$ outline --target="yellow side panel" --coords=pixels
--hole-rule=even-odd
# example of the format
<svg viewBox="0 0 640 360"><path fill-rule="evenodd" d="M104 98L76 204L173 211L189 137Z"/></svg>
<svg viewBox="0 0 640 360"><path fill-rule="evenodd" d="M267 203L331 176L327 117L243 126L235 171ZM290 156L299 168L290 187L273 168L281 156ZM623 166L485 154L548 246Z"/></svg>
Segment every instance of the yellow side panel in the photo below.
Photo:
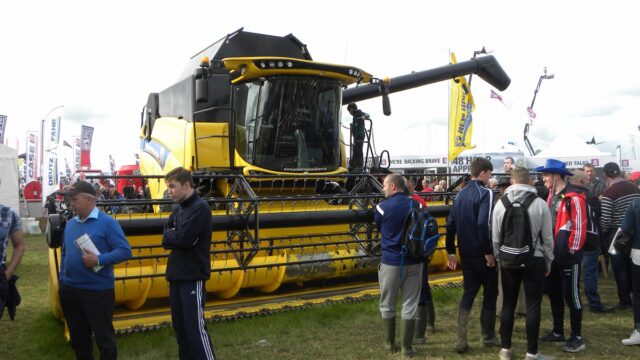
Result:
<svg viewBox="0 0 640 360"><path fill-rule="evenodd" d="M228 123L195 123L196 129L195 134L196 140L192 142L193 156L197 157L193 164L197 169L212 168L229 168L229 148L228 127ZM187 137L194 140L193 123L189 123ZM190 161L185 157L185 161Z"/></svg>

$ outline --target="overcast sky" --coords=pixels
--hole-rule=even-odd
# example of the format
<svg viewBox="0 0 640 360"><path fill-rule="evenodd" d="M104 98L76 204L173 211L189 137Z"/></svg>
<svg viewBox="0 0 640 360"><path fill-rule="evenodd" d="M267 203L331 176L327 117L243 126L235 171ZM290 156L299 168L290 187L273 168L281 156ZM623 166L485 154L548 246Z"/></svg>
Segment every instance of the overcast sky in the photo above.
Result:
<svg viewBox="0 0 640 360"><path fill-rule="evenodd" d="M17 1L0 3L0 114L8 115L6 138L19 137L23 145L26 130L39 130L40 122L52 108L64 104L63 139L79 134L79 124L95 126L92 158L94 167L108 169L108 155L112 153L118 166L134 162L140 125L140 112L150 92L158 92L173 84L191 56L226 34L243 26L247 31L278 35L293 34L307 45L315 61L354 65L379 77L402 75L448 64L449 51L455 52L459 61L467 60L483 46L492 52L512 79L511 86L501 94L510 107L489 98L489 87L476 77L471 84L477 107L474 116L474 144L495 147L508 141L521 141L527 107L544 66L556 77L543 82L534 107L537 116L529 136L535 148L541 149L559 135L569 131L588 141L594 135L602 150L613 152L617 145L630 154L630 135L640 135L640 70L636 40L638 7L626 2L491 1L405 2L339 1L308 2L292 1L255 1L229 2L184 0L179 2L147 1ZM391 95L392 115L384 118L379 98L360 103L360 107L373 116L376 147L398 155L444 154L446 150L446 124L448 113L448 83L442 83ZM344 110L343 123L349 121Z"/></svg>

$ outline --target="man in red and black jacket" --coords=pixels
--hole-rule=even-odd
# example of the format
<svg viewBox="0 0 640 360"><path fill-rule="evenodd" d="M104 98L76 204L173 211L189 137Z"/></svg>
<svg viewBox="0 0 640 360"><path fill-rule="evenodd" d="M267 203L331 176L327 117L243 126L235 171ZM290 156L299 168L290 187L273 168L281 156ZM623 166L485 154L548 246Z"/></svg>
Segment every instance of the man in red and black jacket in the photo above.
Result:
<svg viewBox="0 0 640 360"><path fill-rule="evenodd" d="M546 279L545 290L549 297L551 305L553 320L553 330L540 339L545 342L565 342L564 331L564 299L570 308L571 335L562 349L567 352L579 352L586 348L581 334L582 316L582 307L579 288L580 270L582 258L582 247L585 242L587 230L587 217L586 196L566 182L565 177L574 175L566 169L565 163L554 159L548 159L544 165L535 169L543 174L544 183L549 190L548 202L550 209L554 232L554 259L550 273Z"/></svg>

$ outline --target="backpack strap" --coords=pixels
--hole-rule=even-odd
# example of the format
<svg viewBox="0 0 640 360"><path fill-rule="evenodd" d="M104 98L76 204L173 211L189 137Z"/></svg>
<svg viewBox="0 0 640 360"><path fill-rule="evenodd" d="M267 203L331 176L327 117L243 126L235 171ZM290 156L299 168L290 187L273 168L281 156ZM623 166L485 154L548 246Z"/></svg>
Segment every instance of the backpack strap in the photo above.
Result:
<svg viewBox="0 0 640 360"><path fill-rule="evenodd" d="M528 209L532 202L539 196L535 195L537 194L529 193L526 197L524 201L522 202L522 206L526 209Z"/></svg>
<svg viewBox="0 0 640 360"><path fill-rule="evenodd" d="M512 204L509 200L507 195L504 195L500 197L500 200L505 208L505 210L512 206Z"/></svg>

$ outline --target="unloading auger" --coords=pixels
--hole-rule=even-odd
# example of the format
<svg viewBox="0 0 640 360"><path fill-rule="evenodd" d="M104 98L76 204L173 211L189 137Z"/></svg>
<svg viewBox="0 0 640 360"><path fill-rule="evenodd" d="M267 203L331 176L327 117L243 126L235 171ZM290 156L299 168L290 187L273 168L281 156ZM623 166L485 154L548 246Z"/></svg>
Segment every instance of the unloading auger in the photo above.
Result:
<svg viewBox="0 0 640 360"><path fill-rule="evenodd" d="M139 157L141 176L148 186L151 199L98 202L98 206L120 209L115 215L132 247L133 258L115 267L115 292L117 308L114 314L114 326L122 332L159 326L170 321L167 305L168 285L164 278L168 253L160 245L164 223L168 217L171 203L167 198L163 175L179 165L192 170L198 191L211 206L214 226L211 250L211 279L205 284L209 297L205 314L208 318L300 306L308 303L370 295L376 293L375 275L380 256L379 235L373 222L374 205L383 199L381 177L366 168L349 173L346 166L346 154L340 129L342 104L382 96L385 115L391 112L387 94L473 73L503 91L511 81L494 58L488 56L385 80L377 79L359 68L314 62L305 45L292 35L281 37L246 32L241 29L226 36L193 57L178 82L160 93L151 93L142 113ZM57 293L61 236L66 216L51 215L46 238L50 247L50 302L55 315L62 318ZM443 249L435 253L431 263L433 271L446 271L446 255ZM448 212L448 206L431 206L430 211L443 222Z"/></svg>

